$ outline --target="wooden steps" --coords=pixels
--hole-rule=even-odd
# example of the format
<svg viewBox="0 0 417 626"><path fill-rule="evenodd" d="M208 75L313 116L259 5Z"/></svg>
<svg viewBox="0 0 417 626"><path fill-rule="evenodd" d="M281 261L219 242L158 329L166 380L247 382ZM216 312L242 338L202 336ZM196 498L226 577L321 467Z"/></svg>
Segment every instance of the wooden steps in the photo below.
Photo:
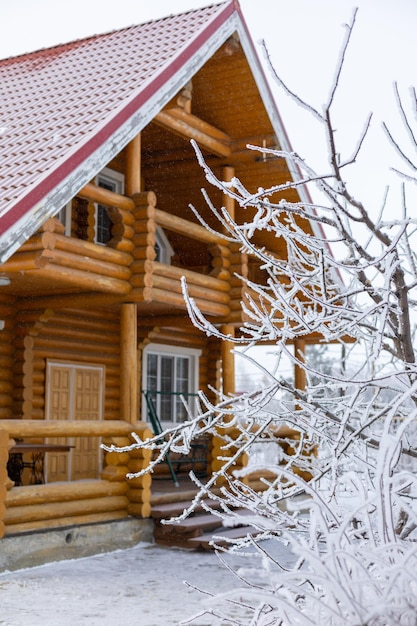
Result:
<svg viewBox="0 0 417 626"><path fill-rule="evenodd" d="M217 528L215 532L204 533L198 536L189 538L188 541L188 547L196 549L213 550L214 548L212 543L219 546L223 546L227 545L228 541L238 539L247 536L248 534L255 535L260 531L251 526L238 526L240 527L227 528L223 527Z"/></svg>
<svg viewBox="0 0 417 626"><path fill-rule="evenodd" d="M167 524L161 522L180 515L183 511L191 505L191 500L178 500L174 502L157 502L152 507L152 516L154 520L154 538L156 543L161 545L203 550L210 550L214 549L211 543L215 536L224 537L224 539L214 539L216 545L226 545L228 539L233 540L251 534L256 534L257 530L253 527L244 525L231 528L227 528L222 525L222 519L214 513L207 512L201 505L189 516L183 520ZM210 508L214 509L220 506L214 501L210 501Z"/></svg>

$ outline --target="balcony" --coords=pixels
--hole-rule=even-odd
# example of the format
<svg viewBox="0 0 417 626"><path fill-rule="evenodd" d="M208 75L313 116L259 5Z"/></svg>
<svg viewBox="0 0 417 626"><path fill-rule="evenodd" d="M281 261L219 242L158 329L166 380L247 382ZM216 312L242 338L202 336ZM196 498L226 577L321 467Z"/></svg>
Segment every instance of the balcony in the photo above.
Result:
<svg viewBox="0 0 417 626"><path fill-rule="evenodd" d="M198 224L163 211L156 208L156 195L152 192L143 192L131 199L88 183L73 201L70 236L65 235L65 226L56 218L49 219L2 267L2 274L10 279L10 286L6 288L11 294L37 296L43 295L100 293L120 300L142 303L144 312L165 314L168 310L186 311L181 281L185 277L189 294L206 316L227 317L230 312L230 282L232 272L241 268L232 268L231 253L226 241L219 235ZM111 223L111 237L106 245L95 243L91 232L94 227L94 207L96 203L106 206ZM171 264L157 261L156 234L158 227L173 241L174 255Z"/></svg>

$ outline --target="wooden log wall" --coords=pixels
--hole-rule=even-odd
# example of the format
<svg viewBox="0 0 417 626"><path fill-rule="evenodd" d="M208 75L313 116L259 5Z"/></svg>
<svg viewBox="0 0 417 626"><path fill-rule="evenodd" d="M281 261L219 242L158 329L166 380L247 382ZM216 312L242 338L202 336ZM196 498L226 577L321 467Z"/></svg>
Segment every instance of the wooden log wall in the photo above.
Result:
<svg viewBox="0 0 417 626"><path fill-rule="evenodd" d="M122 421L92 422L85 421L77 422L50 421L34 424L32 420L6 420L1 424L5 427L0 433L0 537L34 530L115 520L125 518L129 515L145 518L151 515L151 474L146 474L142 477L131 480L126 478L127 471L133 472L146 466L150 457L150 452L137 450L127 453L110 452L106 454L106 465L100 480L90 480L16 487L6 490L7 470L8 448L13 444L13 437L30 437L36 435L43 437L92 436L102 436L105 444L118 446L129 445L134 441L130 434L132 430L143 440L152 435L146 424L139 422L133 425Z"/></svg>
<svg viewBox="0 0 417 626"><path fill-rule="evenodd" d="M149 517L151 513L151 489L152 479L151 474L144 474L143 476L132 478L127 478L127 473L136 473L146 468L149 464L152 454L150 450L142 449L132 449L134 450L122 452L112 451L106 453L105 460L106 466L101 474L101 478L114 483L121 483L127 486L128 505L127 510L130 515L143 518ZM104 438L103 443L109 446L113 445L119 448L130 446L134 442L133 437L129 436ZM152 432L144 422L138 422L132 428L142 441L152 437Z"/></svg>
<svg viewBox="0 0 417 626"><path fill-rule="evenodd" d="M48 279L73 285L80 289L95 291L99 290L112 293L120 294L129 292L131 271L129 267L132 261L131 253L133 246L132 238L134 217L131 211L119 209L112 207L112 211L115 217L118 235L106 246L97 245L91 240L85 240L64 236L64 226L55 218L51 218L43 225L39 231L28 240L13 257L4 264L4 271L11 272L17 272L35 270L41 275L43 269ZM119 198L125 197L114 194ZM109 247L112 242L113 247ZM87 234L86 238L91 236Z"/></svg>
<svg viewBox="0 0 417 626"><path fill-rule="evenodd" d="M135 245L133 253L134 260L131 266L132 274L131 281L137 300L163 302L184 310L185 304L180 280L185 275L190 293L205 313L220 316L228 316L229 309L230 253L222 238L199 225L162 211L156 208L156 197L153 192L137 193L133 197L136 207L134 213L135 217L133 241ZM207 244L213 258L213 267L210 275L200 273L184 268L157 262L155 250L157 226Z"/></svg>
<svg viewBox="0 0 417 626"><path fill-rule="evenodd" d="M16 346L13 383L15 392L13 416L40 420L45 418L45 399L46 365L47 359L60 360L64 362L79 362L83 364L96 364L105 366L106 376L104 406L104 419L119 419L120 407L120 329L118 313L91 309L39 310L34 308L21 311L17 315L15 331L16 335Z"/></svg>
<svg viewBox="0 0 417 626"><path fill-rule="evenodd" d="M149 473L139 477L127 479L128 489L127 493L129 501L128 510L129 514L136 517L145 518L150 516L151 512L151 486L152 478ZM136 473L141 471L147 467L151 459L152 454L151 450L135 449L129 452L129 458L127 466L130 473ZM146 424L142 422L140 431L135 431L139 434L142 441L152 437L153 434Z"/></svg>
<svg viewBox="0 0 417 626"><path fill-rule="evenodd" d="M72 482L61 484L57 488L54 484L17 487L9 491L6 496L5 529L5 536L13 534L35 530L90 523L126 518L128 503L126 482L122 483L110 483L106 481L83 481L82 483Z"/></svg>
<svg viewBox="0 0 417 626"><path fill-rule="evenodd" d="M196 300L196 303L205 314L219 316L227 316L229 312L229 286L227 282L213 277L194 272L175 266L168 266L161 263L153 262L152 289L152 299L157 299L163 302L171 302L173 305L185 309L185 303L182 289L181 278L185 277L187 281L187 287L189 295Z"/></svg>
<svg viewBox="0 0 417 626"><path fill-rule="evenodd" d="M219 279L223 281L227 281L229 287L231 276L230 269L231 271L231 260L230 245L212 245L209 249L212 256L212 265L213 269L210 273L210 275Z"/></svg>
<svg viewBox="0 0 417 626"><path fill-rule="evenodd" d="M0 419L9 418L13 417L13 366L14 356L13 351L15 304L15 298L3 294L1 298L0 307L0 320L4 321L4 327L0 332Z"/></svg>

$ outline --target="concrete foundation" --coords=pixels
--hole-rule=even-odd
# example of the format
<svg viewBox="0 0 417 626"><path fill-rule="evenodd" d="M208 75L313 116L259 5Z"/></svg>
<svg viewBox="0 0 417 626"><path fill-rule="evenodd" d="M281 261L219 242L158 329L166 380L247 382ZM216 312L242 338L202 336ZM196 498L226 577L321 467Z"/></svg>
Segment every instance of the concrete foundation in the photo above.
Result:
<svg viewBox="0 0 417 626"><path fill-rule="evenodd" d="M110 522L60 528L54 530L38 531L6 537L0 540L0 572L32 567L55 561L70 559L75 559L132 547L140 542L153 542L153 521L149 519L126 518L126 519Z"/></svg>

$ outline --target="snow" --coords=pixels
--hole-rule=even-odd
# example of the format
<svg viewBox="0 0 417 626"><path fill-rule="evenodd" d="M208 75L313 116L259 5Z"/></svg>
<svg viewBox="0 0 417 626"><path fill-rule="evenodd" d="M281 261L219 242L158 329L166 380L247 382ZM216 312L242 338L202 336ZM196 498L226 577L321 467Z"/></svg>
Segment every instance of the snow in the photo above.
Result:
<svg viewBox="0 0 417 626"><path fill-rule="evenodd" d="M0 625L5 626L90 626L164 626L178 625L182 621L202 611L209 597L185 584L185 580L202 590L219 593L236 587L236 579L230 571L220 563L218 558L213 552L198 552L158 546L154 544L142 543L132 548L81 559L56 562L33 568L0 574ZM216 618L207 615L191 623L201 626L220 623Z"/></svg>

